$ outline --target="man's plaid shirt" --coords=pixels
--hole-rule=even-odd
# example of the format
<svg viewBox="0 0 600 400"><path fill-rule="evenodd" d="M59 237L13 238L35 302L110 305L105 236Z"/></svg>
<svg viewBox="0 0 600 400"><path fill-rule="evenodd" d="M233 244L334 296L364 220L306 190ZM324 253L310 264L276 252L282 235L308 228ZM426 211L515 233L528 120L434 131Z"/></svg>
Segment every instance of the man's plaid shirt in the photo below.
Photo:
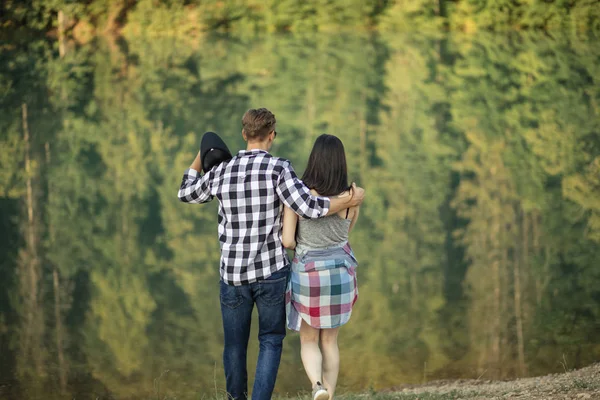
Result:
<svg viewBox="0 0 600 400"><path fill-rule="evenodd" d="M300 216L306 218L318 218L327 214L330 206L330 199L312 196L309 190L296 175L289 161L275 157L262 150L241 151L229 161L220 164L199 178L197 170L189 169L185 172L178 195L181 201L191 203L206 203L215 197L219 200L218 223L218 232L221 249L221 279L226 283L232 285L240 285L252 283L267 278L273 273L290 264L281 241L281 224L283 204L289 207Z"/></svg>

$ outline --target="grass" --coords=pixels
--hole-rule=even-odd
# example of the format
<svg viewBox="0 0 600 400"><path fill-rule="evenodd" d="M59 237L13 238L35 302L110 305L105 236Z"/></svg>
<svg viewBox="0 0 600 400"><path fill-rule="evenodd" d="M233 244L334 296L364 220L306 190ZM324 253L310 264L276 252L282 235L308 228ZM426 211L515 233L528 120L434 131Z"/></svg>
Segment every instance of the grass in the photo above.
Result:
<svg viewBox="0 0 600 400"><path fill-rule="evenodd" d="M596 390L600 389L600 382L592 381L585 380L580 378L574 378L571 386L575 389L582 390Z"/></svg>
<svg viewBox="0 0 600 400"><path fill-rule="evenodd" d="M575 378L573 381L572 386L577 389L589 389L590 387L590 383L588 383L588 382L578 378Z"/></svg>

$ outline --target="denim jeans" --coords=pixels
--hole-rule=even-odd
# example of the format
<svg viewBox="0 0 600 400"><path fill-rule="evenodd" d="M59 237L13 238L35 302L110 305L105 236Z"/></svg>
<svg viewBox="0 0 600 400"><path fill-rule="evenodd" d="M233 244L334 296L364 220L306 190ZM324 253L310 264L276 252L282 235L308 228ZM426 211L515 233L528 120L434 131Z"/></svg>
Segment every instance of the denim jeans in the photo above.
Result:
<svg viewBox="0 0 600 400"><path fill-rule="evenodd" d="M285 293L290 271L289 266L273 274L267 279L246 285L238 286L228 285L220 281L220 299L224 333L224 347L223 358L228 395L237 400L248 398L247 381L247 348L250 332L252 311L256 302L259 316L259 353L254 384L252 394L252 400L270 400L273 391L281 357L283 341L286 335L285 320Z"/></svg>

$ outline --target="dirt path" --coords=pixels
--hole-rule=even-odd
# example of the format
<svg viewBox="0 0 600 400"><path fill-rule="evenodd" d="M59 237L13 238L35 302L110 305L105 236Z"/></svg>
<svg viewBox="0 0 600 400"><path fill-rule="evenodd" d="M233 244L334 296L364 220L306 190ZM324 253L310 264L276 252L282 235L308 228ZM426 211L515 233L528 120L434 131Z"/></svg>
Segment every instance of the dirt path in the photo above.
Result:
<svg viewBox="0 0 600 400"><path fill-rule="evenodd" d="M423 385L419 385L395 388L395 392L399 399L416 396L417 398L430 399L466 399L479 400L498 399L549 400L600 400L600 362L591 366L578 370L565 373L549 375L540 377L518 379L511 381L501 381L463 380L431 382Z"/></svg>

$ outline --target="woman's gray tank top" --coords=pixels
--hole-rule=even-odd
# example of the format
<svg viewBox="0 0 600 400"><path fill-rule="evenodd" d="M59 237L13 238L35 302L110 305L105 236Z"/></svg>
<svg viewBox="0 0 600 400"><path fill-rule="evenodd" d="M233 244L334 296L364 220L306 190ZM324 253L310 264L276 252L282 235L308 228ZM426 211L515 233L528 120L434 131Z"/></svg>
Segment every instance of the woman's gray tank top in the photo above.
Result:
<svg viewBox="0 0 600 400"><path fill-rule="evenodd" d="M351 223L351 219L345 219L336 214L316 219L299 219L296 240L297 244L296 251L299 253L303 253L312 249L321 249L339 246L348 241L349 229Z"/></svg>

